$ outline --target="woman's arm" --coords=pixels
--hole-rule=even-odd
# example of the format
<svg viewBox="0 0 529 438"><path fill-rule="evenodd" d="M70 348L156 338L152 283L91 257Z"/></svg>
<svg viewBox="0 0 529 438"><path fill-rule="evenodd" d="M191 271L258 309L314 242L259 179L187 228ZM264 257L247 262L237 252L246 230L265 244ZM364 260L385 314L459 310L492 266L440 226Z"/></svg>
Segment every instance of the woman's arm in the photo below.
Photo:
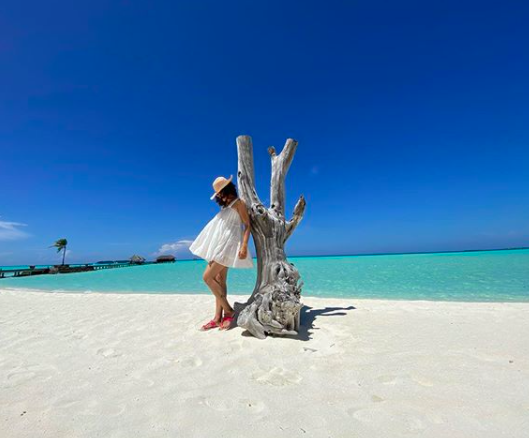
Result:
<svg viewBox="0 0 529 438"><path fill-rule="evenodd" d="M248 212L247 207L244 201L241 198L240 201L236 203L237 210L240 216L242 222L244 226L244 232L242 244L239 253L239 258L246 258L247 254L247 247L250 235L250 218Z"/></svg>

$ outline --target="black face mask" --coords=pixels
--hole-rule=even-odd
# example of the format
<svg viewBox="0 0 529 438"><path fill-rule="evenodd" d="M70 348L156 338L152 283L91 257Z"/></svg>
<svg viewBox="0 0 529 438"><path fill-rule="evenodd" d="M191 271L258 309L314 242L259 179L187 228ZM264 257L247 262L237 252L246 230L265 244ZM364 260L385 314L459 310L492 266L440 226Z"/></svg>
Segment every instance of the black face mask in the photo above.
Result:
<svg viewBox="0 0 529 438"><path fill-rule="evenodd" d="M226 206L227 204L227 202L223 201L223 199L221 197L217 196L214 198L218 205L222 207Z"/></svg>

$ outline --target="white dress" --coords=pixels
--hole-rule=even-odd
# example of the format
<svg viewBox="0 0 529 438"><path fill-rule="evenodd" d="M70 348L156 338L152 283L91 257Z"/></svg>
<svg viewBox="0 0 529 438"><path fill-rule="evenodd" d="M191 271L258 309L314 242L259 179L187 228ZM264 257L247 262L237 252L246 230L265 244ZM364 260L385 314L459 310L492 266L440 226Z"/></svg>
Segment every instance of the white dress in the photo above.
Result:
<svg viewBox="0 0 529 438"><path fill-rule="evenodd" d="M239 213L232 206L240 198L236 198L229 205L225 206L209 221L190 246L189 249L192 253L208 261L214 261L226 267L241 268L253 268L253 262L249 248L248 249L246 258L242 259L237 256L243 240L242 222Z"/></svg>

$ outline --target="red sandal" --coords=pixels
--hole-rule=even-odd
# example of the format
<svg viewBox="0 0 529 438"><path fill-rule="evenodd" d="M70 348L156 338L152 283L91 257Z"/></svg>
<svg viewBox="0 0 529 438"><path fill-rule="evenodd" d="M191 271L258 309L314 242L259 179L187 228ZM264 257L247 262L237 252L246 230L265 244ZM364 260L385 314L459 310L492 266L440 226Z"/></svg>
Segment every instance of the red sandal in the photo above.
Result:
<svg viewBox="0 0 529 438"><path fill-rule="evenodd" d="M217 327L220 327L219 323L213 320L210 321L202 326L201 329L202 331L206 331Z"/></svg>
<svg viewBox="0 0 529 438"><path fill-rule="evenodd" d="M230 316L228 316L223 318L219 326L219 330L228 330L231 326L231 324L234 319L234 315Z"/></svg>

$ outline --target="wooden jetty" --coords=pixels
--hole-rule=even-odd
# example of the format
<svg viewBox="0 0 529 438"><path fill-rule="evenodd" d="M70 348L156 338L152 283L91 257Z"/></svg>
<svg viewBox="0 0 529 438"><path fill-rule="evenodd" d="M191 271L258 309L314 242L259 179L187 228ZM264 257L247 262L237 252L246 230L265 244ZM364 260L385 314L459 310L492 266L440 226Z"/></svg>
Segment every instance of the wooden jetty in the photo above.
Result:
<svg viewBox="0 0 529 438"><path fill-rule="evenodd" d="M57 265L46 267L39 267L31 266L24 268L4 269L0 268L0 279L14 277L24 277L36 275L55 274L73 273L95 271L136 266L140 266L163 263L174 262L176 259L168 260L164 260L139 263L122 261L116 262L112 262L110 261L102 263L85 264L75 265Z"/></svg>
<svg viewBox="0 0 529 438"><path fill-rule="evenodd" d="M127 262L128 263L123 263L103 264L95 264L90 266L94 269L91 270L98 270L111 269L124 267L135 266L140 266L140 265ZM149 263L143 263L146 264L151 264Z"/></svg>
<svg viewBox="0 0 529 438"><path fill-rule="evenodd" d="M14 269L0 269L0 278L13 277L21 277L35 275L40 275L49 273L50 268L36 268Z"/></svg>

